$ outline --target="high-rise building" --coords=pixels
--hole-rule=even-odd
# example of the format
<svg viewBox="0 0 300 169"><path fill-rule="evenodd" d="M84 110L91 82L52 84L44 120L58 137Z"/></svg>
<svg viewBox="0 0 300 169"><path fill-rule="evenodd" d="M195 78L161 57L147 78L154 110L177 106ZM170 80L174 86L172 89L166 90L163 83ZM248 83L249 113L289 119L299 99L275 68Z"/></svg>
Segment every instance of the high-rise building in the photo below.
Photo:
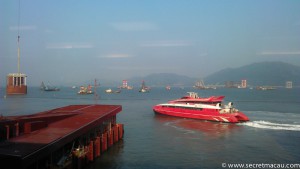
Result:
<svg viewBox="0 0 300 169"><path fill-rule="evenodd" d="M247 88L247 80L241 80L241 88Z"/></svg>

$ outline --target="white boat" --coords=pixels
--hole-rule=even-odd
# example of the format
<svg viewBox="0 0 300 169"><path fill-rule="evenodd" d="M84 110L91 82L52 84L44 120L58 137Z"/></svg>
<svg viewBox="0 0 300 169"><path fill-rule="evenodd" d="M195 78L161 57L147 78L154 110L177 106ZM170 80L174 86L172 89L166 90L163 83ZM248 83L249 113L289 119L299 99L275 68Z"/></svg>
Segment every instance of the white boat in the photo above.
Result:
<svg viewBox="0 0 300 169"><path fill-rule="evenodd" d="M142 89L139 90L139 92L145 93L146 92L150 92L147 90L142 88Z"/></svg>
<svg viewBox="0 0 300 169"><path fill-rule="evenodd" d="M112 93L113 92L112 89L108 88L110 89L106 89L105 92L108 93Z"/></svg>
<svg viewBox="0 0 300 169"><path fill-rule="evenodd" d="M107 93L121 93L121 90L116 90L114 91L110 88L104 91Z"/></svg>

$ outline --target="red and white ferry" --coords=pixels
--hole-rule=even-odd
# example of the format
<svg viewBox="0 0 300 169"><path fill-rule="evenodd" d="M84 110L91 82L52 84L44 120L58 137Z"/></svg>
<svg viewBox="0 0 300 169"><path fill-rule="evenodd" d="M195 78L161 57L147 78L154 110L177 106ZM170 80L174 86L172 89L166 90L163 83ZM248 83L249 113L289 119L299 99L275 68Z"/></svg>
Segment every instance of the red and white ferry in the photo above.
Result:
<svg viewBox="0 0 300 169"><path fill-rule="evenodd" d="M222 122L235 123L249 121L248 117L237 109L233 107L233 103L229 102L227 105L223 105L222 102L225 96L213 96L205 98L198 97L198 94L194 92L187 92L190 94L187 96L185 96L180 99L173 100L163 104L159 104L153 107L153 110L155 113L167 115L180 117L197 119L215 121Z"/></svg>

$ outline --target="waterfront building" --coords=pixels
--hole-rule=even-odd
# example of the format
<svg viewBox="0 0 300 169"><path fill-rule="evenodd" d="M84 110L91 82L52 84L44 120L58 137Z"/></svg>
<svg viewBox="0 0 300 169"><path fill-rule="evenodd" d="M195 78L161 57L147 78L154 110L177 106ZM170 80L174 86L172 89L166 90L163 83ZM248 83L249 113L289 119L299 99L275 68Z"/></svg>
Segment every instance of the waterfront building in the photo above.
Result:
<svg viewBox="0 0 300 169"><path fill-rule="evenodd" d="M286 81L286 88L290 89L293 88L292 85L292 81Z"/></svg>

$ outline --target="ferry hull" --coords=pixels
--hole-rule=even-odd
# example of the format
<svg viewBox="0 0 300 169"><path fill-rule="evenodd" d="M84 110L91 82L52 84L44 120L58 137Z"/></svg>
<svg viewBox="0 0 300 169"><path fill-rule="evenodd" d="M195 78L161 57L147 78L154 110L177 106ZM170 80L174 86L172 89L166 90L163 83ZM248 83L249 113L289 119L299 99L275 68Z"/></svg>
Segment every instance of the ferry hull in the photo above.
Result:
<svg viewBox="0 0 300 169"><path fill-rule="evenodd" d="M201 111L197 110L187 110L175 108L166 108L158 105L153 107L153 111L156 113L166 115L179 117L196 119L213 121L231 123L235 123L249 121L249 118L241 112L229 113L224 114L218 113L220 112L216 110L202 109Z"/></svg>

